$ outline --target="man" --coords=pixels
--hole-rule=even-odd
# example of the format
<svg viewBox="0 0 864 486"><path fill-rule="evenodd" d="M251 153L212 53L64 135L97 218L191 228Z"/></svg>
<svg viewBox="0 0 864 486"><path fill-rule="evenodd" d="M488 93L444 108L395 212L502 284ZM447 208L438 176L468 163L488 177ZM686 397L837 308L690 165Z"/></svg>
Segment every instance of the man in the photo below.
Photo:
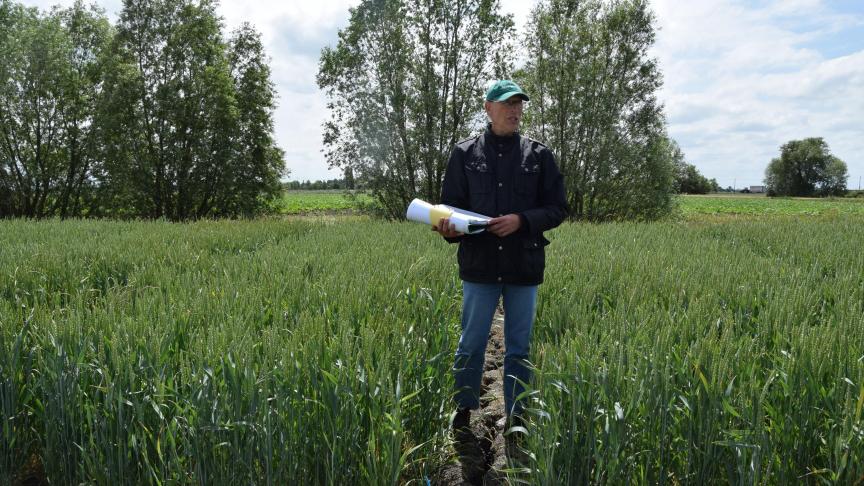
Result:
<svg viewBox="0 0 864 486"><path fill-rule="evenodd" d="M468 428L470 410L478 408L485 351L492 320L499 298L503 296L505 323L504 395L508 426L518 424L524 405L517 398L532 377L527 362L531 332L535 315L538 284L542 283L545 264L544 247L550 243L542 233L559 225L567 215L567 209L563 180L551 151L543 144L520 135L518 131L525 103L530 99L514 81L502 80L494 83L486 93L484 107L490 121L484 133L457 143L451 153L443 183L441 201L445 204L494 217L485 232L475 235L459 234L447 219L441 219L434 228L450 243L459 243L458 255L459 271L463 284L462 332L454 362L456 415L453 424L454 429Z"/></svg>

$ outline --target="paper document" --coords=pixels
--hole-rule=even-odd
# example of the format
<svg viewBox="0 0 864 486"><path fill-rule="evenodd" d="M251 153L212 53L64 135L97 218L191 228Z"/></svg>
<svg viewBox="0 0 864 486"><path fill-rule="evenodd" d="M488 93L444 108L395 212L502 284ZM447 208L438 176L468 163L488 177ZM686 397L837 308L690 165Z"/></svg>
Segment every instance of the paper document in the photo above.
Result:
<svg viewBox="0 0 864 486"><path fill-rule="evenodd" d="M455 226L456 231L467 234L475 234L484 231L491 217L486 216L446 205L441 204L437 205L432 205L419 199L414 199L410 204L407 210L406 215L407 219L411 221L437 226L441 218L449 218L450 222Z"/></svg>

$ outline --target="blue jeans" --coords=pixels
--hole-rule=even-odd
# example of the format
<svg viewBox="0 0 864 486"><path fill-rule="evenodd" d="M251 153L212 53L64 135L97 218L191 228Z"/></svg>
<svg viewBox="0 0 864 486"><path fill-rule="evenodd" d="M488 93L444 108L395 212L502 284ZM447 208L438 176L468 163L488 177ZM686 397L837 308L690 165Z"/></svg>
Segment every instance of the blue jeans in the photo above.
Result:
<svg viewBox="0 0 864 486"><path fill-rule="evenodd" d="M504 387L505 410L508 415L522 413L523 404L514 400L525 390L521 383L528 383L531 378L531 371L526 362L529 353L530 339L536 309L537 285L526 286L503 284L480 284L463 281L463 294L462 331L453 366L456 393L454 399L459 408L475 409L479 407L480 386L483 373L485 352L492 321L499 297L503 295L505 320L504 329L505 336Z"/></svg>

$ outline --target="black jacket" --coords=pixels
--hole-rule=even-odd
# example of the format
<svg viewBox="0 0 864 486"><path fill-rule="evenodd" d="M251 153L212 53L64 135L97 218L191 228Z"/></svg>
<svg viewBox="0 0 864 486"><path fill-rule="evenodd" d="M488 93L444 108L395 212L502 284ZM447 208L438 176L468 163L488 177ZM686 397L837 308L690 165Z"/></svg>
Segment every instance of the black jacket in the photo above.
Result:
<svg viewBox="0 0 864 486"><path fill-rule="evenodd" d="M566 199L562 176L556 165L553 153L544 144L516 134L511 137L498 137L487 128L486 133L461 141L455 145L449 160L442 187L442 203L493 217L514 213L522 218L522 227L515 233L503 238L486 232L449 239L452 243L459 242L458 258L461 280L478 283L505 283L523 285L542 284L545 265L545 247L549 242L542 233L559 225L567 215Z"/></svg>

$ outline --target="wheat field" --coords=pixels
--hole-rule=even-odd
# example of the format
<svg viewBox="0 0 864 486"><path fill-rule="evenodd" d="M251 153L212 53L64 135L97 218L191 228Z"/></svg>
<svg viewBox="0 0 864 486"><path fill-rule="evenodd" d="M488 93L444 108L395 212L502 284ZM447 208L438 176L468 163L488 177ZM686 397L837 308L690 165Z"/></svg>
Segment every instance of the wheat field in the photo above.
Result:
<svg viewBox="0 0 864 486"><path fill-rule="evenodd" d="M448 440L452 357L458 339L461 294L454 249L421 225L357 219L288 220L272 219L194 223L69 221L2 221L0 231L0 484L37 480L54 484L424 484L451 456ZM864 478L864 270L864 220L854 215L830 214L825 217L787 217L604 224L567 224L549 233L546 281L541 287L532 353L536 381L528 392L528 446L534 458L527 480L533 484L789 484L793 482L855 484Z"/></svg>

